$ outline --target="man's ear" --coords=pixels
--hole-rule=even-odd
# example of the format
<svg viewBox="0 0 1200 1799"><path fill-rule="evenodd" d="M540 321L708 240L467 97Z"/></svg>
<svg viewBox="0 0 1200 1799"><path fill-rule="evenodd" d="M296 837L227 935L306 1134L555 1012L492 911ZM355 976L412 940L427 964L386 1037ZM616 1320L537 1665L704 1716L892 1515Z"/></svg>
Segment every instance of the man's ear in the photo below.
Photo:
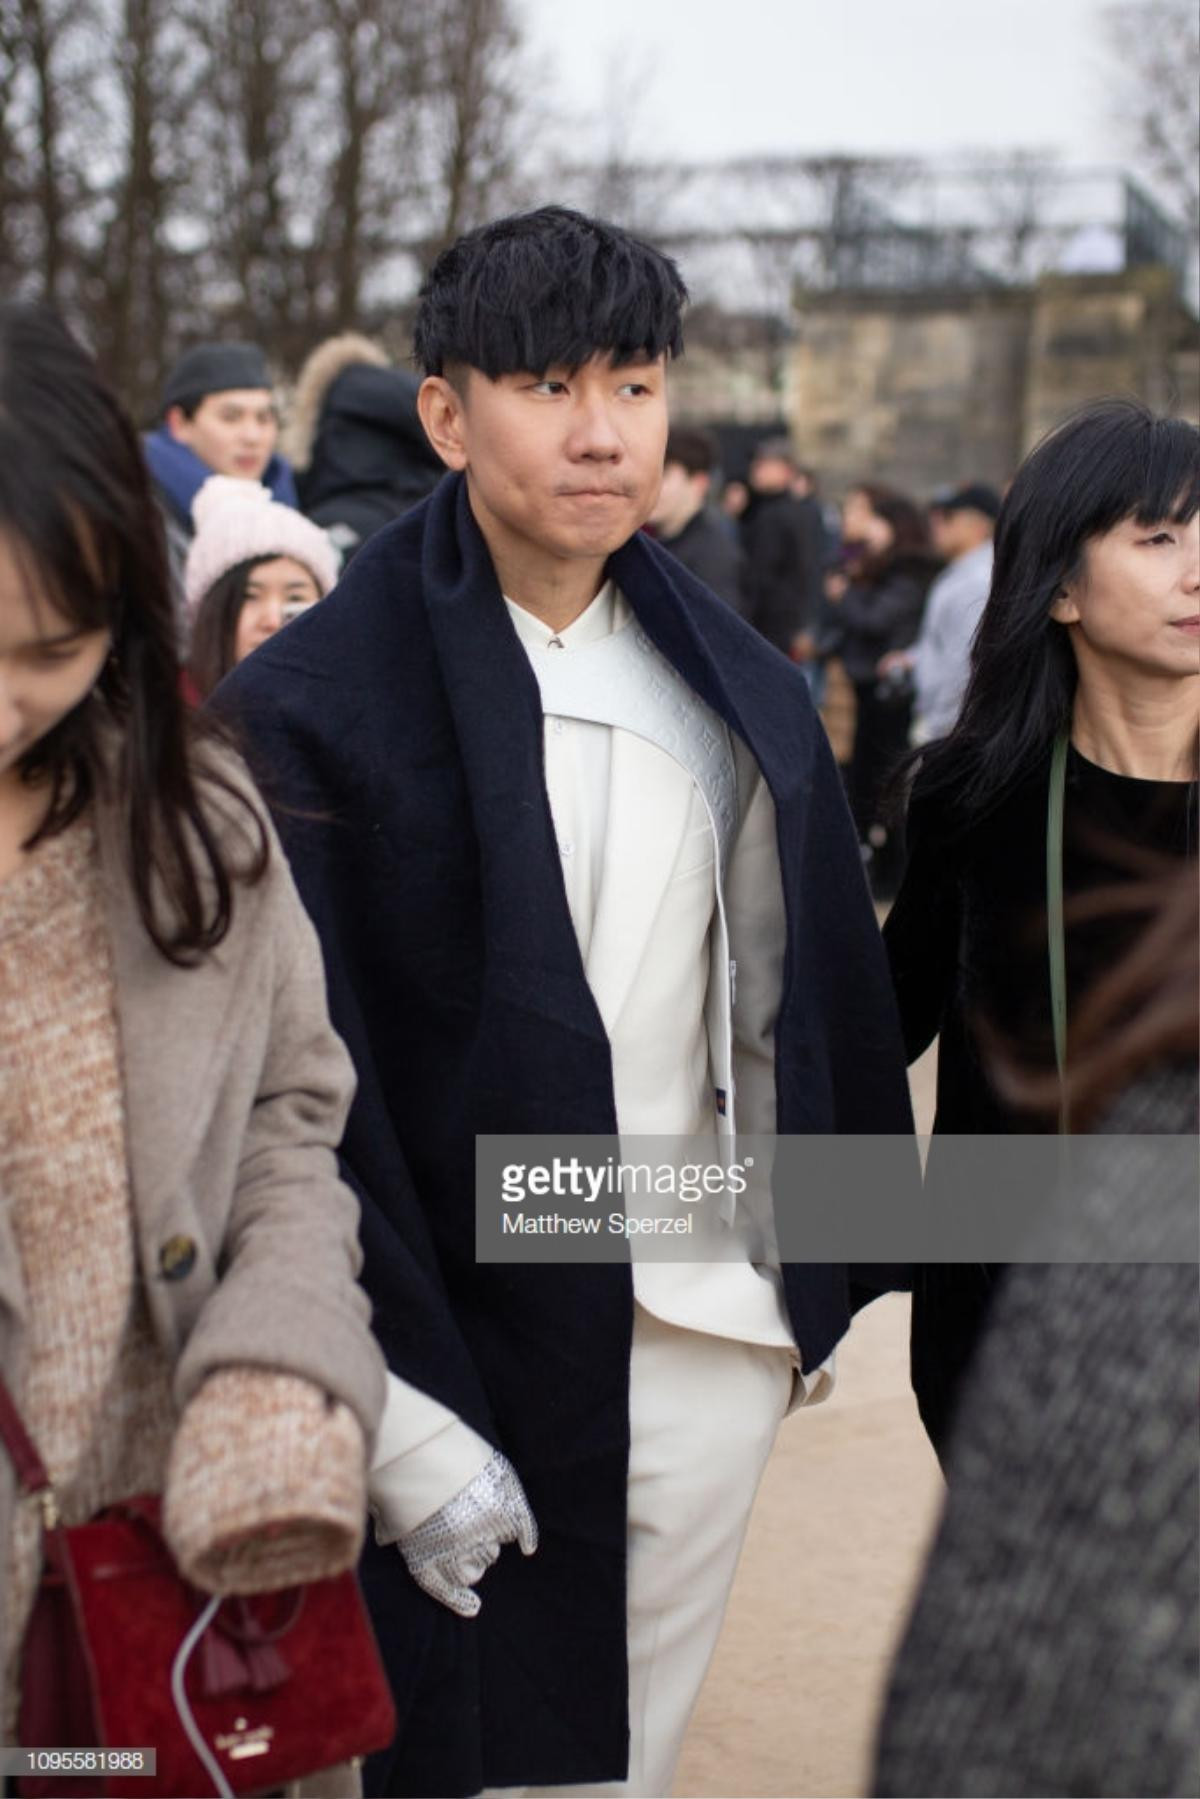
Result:
<svg viewBox="0 0 1200 1799"><path fill-rule="evenodd" d="M184 441L186 427L190 422L182 407L178 405L173 405L167 408L164 417L165 428L170 436L179 441Z"/></svg>
<svg viewBox="0 0 1200 1799"><path fill-rule="evenodd" d="M1065 624L1079 622L1080 612L1070 587L1064 584L1058 588L1050 608L1050 615L1058 622Z"/></svg>
<svg viewBox="0 0 1200 1799"><path fill-rule="evenodd" d="M464 470L467 460L465 432L464 401L457 388L443 376L428 376L422 383L417 396L417 406L422 425L432 446L444 463L452 470Z"/></svg>

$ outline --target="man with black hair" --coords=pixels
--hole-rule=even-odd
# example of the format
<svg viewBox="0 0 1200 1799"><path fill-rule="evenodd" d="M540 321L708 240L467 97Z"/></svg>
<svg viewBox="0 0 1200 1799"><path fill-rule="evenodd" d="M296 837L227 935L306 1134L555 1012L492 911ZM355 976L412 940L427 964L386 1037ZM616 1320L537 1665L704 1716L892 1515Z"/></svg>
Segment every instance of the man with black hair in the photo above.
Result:
<svg viewBox="0 0 1200 1799"><path fill-rule="evenodd" d="M183 568L194 529L191 506L201 486L214 473L266 484L275 500L294 507L298 503L291 470L276 450L278 423L270 377L262 349L250 343L214 342L197 345L180 356L168 375L163 394L161 426L143 437L144 452L164 522L173 587L182 608Z"/></svg>
<svg viewBox="0 0 1200 1799"><path fill-rule="evenodd" d="M833 1347L849 1323L851 1286L846 1268L778 1263L771 1220L753 1243L736 1215L722 1263L476 1264L474 1142L481 1133L701 1137L719 1163L740 1131L909 1131L904 1062L885 964L839 779L800 675L640 529L659 494L667 434L667 364L680 350L684 286L672 261L616 227L553 206L481 227L442 252L422 289L416 332L422 422L450 472L428 501L366 543L336 592L240 665L218 695L268 772L294 872L325 947L331 1012L355 1059L360 1084L341 1153L363 1205L364 1275L392 1378L371 1480L377 1534L363 1561L364 1584L398 1702L398 1741L366 1769L369 1792L458 1796L498 1787L664 1794L716 1638L758 1479L784 1412L829 1390Z"/></svg>
<svg viewBox="0 0 1200 1799"><path fill-rule="evenodd" d="M716 520L709 508L710 483L717 460L717 446L710 432L698 427L672 426L667 439L662 485L649 520L660 543L711 590L739 611L743 610L741 552L731 533Z"/></svg>

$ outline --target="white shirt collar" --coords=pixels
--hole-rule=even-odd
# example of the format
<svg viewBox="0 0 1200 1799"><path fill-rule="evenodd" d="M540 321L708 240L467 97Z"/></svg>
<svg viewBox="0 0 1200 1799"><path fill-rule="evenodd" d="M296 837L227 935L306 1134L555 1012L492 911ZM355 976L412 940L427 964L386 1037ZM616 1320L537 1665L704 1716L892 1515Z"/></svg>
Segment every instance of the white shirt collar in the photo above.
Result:
<svg viewBox="0 0 1200 1799"><path fill-rule="evenodd" d="M607 637L626 623L630 614L628 606L610 578L604 583L592 601L570 625L556 634L540 619L505 595L504 599L518 636L528 651L543 650L555 639L555 647L572 648Z"/></svg>

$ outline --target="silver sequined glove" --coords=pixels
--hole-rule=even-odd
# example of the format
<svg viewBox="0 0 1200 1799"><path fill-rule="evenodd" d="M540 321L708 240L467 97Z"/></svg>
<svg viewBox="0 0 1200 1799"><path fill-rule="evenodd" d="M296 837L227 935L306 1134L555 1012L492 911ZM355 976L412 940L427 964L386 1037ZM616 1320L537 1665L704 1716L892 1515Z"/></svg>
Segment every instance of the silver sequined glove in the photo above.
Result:
<svg viewBox="0 0 1200 1799"><path fill-rule="evenodd" d="M476 1616L482 1603L471 1588L498 1558L503 1544L516 1540L525 1556L533 1555L538 1543L537 1525L517 1474L505 1456L496 1451L481 1471L454 1497L409 1534L400 1539L397 1545L413 1578L426 1593L462 1617Z"/></svg>

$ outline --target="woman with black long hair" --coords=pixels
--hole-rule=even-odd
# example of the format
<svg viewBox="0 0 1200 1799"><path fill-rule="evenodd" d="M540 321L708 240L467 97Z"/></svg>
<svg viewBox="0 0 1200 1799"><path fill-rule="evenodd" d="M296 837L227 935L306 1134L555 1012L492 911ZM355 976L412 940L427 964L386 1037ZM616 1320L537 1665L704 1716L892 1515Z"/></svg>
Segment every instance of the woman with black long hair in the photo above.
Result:
<svg viewBox="0 0 1200 1799"><path fill-rule="evenodd" d="M212 1594L261 1592L331 1576L354 1564L363 1534L366 1444L383 1404L384 1376L357 1273L357 1203L338 1177L335 1152L354 1085L348 1057L328 1023L320 951L243 766L181 701L165 547L136 435L89 357L49 311L0 306L0 1373L48 1472L62 1524L73 1527L136 1494L162 1494L163 1533L186 1580ZM42 1575L44 1506L17 1486L11 1429L0 1442L0 1738L13 1743L19 1695L63 1672L23 1662L22 1641Z"/></svg>
<svg viewBox="0 0 1200 1799"><path fill-rule="evenodd" d="M1069 1048L1069 1009L1126 947L1131 926L1119 913L1079 920L1071 906L1079 896L1145 873L1149 861L1196 855L1200 648L1200 433L1182 421L1157 418L1136 402L1106 401L1087 407L1054 430L1021 465L998 519L992 588L974 645L971 677L960 718L949 736L923 750L908 809L909 862L885 931L910 1062L939 1037L936 1133L1035 1132L1047 1126L1006 1099L992 1071L989 1049L998 1042L1025 1066L1047 1065ZM922 1268L914 1289L913 1378L923 1417L937 1447L945 1443L956 1392L999 1271L982 1265ZM1058 1019L1051 998L1051 951L1062 941ZM1068 916L1065 932L1051 925L1061 907Z"/></svg>

